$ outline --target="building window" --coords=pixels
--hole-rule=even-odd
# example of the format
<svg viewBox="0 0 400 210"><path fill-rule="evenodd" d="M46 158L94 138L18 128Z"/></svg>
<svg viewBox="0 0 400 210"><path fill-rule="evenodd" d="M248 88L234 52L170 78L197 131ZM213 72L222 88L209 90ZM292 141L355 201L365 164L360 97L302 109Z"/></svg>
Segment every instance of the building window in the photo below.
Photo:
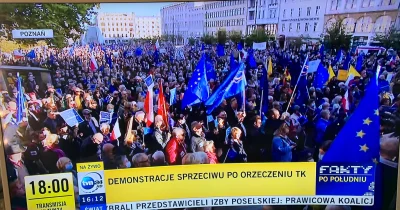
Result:
<svg viewBox="0 0 400 210"><path fill-rule="evenodd" d="M284 9L283 12L283 18L287 17L286 16L286 9Z"/></svg>
<svg viewBox="0 0 400 210"><path fill-rule="evenodd" d="M290 17L294 16L293 15L293 9L291 9L290 12Z"/></svg>
<svg viewBox="0 0 400 210"><path fill-rule="evenodd" d="M292 30L292 23L289 23L289 32L293 31Z"/></svg>
<svg viewBox="0 0 400 210"><path fill-rule="evenodd" d="M300 23L297 23L296 31L299 32L300 31L300 27L301 27Z"/></svg>
<svg viewBox="0 0 400 210"><path fill-rule="evenodd" d="M249 20L254 20L254 11L250 11L249 14Z"/></svg>
<svg viewBox="0 0 400 210"><path fill-rule="evenodd" d="M310 16L311 12L311 7L307 7L307 16Z"/></svg>
<svg viewBox="0 0 400 210"><path fill-rule="evenodd" d="M317 22L314 22L314 29L313 27L314 32L316 32L318 24Z"/></svg>
<svg viewBox="0 0 400 210"><path fill-rule="evenodd" d="M302 10L300 7L298 11L298 15L300 18Z"/></svg>
<svg viewBox="0 0 400 210"><path fill-rule="evenodd" d="M305 23L305 32L308 32L309 28L309 23Z"/></svg>
<svg viewBox="0 0 400 210"><path fill-rule="evenodd" d="M320 6L316 6L316 15L319 15L320 11Z"/></svg>

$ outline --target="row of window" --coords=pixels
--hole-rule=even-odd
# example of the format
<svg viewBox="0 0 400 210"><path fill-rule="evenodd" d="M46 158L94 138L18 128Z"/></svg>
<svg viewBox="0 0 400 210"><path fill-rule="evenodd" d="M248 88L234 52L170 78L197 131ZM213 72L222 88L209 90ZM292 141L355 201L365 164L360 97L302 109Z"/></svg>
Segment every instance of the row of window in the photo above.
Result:
<svg viewBox="0 0 400 210"><path fill-rule="evenodd" d="M250 8L255 7L257 1L258 5L259 6L266 6L267 1L266 0L260 1L262 0L255 1L257 0L250 0L249 2L249 6ZM269 4L278 4L278 0L269 0L268 3Z"/></svg>
<svg viewBox="0 0 400 210"><path fill-rule="evenodd" d="M129 18L123 17L125 18L119 17L121 18L113 17L109 18L111 17L104 18L102 17L98 19L102 20L101 21L105 20L110 21L111 20L112 21L116 20L114 21L121 20L127 20L131 21L132 19L133 18Z"/></svg>
<svg viewBox="0 0 400 210"><path fill-rule="evenodd" d="M102 33L103 32L108 31L128 31L128 28L119 28L121 29L117 28L101 28ZM153 31L154 29L159 30L159 27L156 27L156 29L153 25L151 28ZM129 31L133 31L133 28L129 28ZM140 26L136 27L139 29L140 29ZM145 28L145 26L141 27L144 28ZM147 26L146 28L148 28Z"/></svg>
<svg viewBox="0 0 400 210"><path fill-rule="evenodd" d="M203 21L192 21L188 22L184 21L186 22L182 22L166 23L164 24L165 28L172 28L176 27L174 28L183 27L183 28L190 27L199 26L203 27L202 26Z"/></svg>
<svg viewBox="0 0 400 210"><path fill-rule="evenodd" d="M372 32L379 33L387 32L393 24L392 19L390 16L382 16L377 19L374 23L371 17L368 16L362 17L357 20L353 18L345 18L342 23L346 26L345 29L346 32L349 33L357 32L368 33ZM327 21L326 27L329 28L332 24L336 22L336 18L335 20L334 18Z"/></svg>
<svg viewBox="0 0 400 210"><path fill-rule="evenodd" d="M306 16L311 16L311 15L313 12L312 7L307 7L306 10ZM319 15L321 11L321 7L320 6L316 6L315 8L315 12L314 14L318 16ZM302 8L298 8L297 13L298 17L301 17L302 15L302 10L303 12ZM297 14L293 14L295 13L295 9L290 9L290 17L292 17ZM286 18L287 14L286 9L283 9L283 18Z"/></svg>
<svg viewBox="0 0 400 210"><path fill-rule="evenodd" d="M232 16L243 15L245 12L245 8L238 8L236 9L231 9L222 11L210 12L206 12L206 17L207 19L212 18L225 17Z"/></svg>
<svg viewBox="0 0 400 210"><path fill-rule="evenodd" d="M245 2L245 0L231 0L229 1L221 1L209 4L206 4L205 7L206 10L218 8L222 7L231 6L242 4L246 3Z"/></svg>
<svg viewBox="0 0 400 210"><path fill-rule="evenodd" d="M236 26L240 26L244 25L244 20L243 18L241 19L230 20L226 20L214 21L206 22L206 26L209 27L221 27Z"/></svg>
<svg viewBox="0 0 400 210"><path fill-rule="evenodd" d="M337 10L344 6L344 8L348 9L352 9L357 7L357 4L359 1L363 1L361 3L361 7L365 8L369 7L382 6L387 6L394 5L396 2L396 0L331 0L331 10ZM381 3L382 4L378 5L380 1Z"/></svg>
<svg viewBox="0 0 400 210"><path fill-rule="evenodd" d="M268 18L268 15L265 15L265 10L261 10L260 12L259 10L257 15L258 15L257 19L261 19ZM277 14L277 10L275 9L270 9L269 12L269 18L275 18ZM249 11L249 14L248 19L250 20L254 20L255 16L255 11Z"/></svg>
<svg viewBox="0 0 400 210"><path fill-rule="evenodd" d="M134 34L132 33L130 34L103 34L104 38L133 38L134 36ZM137 35L140 36L148 36L149 34L152 35L156 36L160 36L160 33L159 32L155 33L149 33L151 32L146 33L145 31L137 31Z"/></svg>
<svg viewBox="0 0 400 210"><path fill-rule="evenodd" d="M101 22L99 25L104 27L104 26L108 25L107 26L133 26L134 24L133 22L129 23L130 24L126 23L109 23L108 21L107 25L105 22ZM136 25L148 25L151 23L149 22L136 22ZM156 22L151 22L152 25L157 24L159 24L159 22L155 23Z"/></svg>
<svg viewBox="0 0 400 210"><path fill-rule="evenodd" d="M304 23L304 32L311 32L311 31L315 32L317 31L318 23L316 22L315 21L313 25L310 23ZM299 32L302 31L301 23L296 23L296 28L295 32ZM288 32L294 32L294 31L293 27L294 23L289 23L288 28ZM281 28L282 32L286 32L286 25L283 23Z"/></svg>

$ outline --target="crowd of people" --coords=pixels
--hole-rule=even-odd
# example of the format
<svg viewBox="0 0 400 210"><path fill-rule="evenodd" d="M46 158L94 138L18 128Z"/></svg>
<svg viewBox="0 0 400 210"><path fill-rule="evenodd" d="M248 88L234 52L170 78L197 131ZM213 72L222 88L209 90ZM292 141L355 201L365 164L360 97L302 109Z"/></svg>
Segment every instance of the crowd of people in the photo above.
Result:
<svg viewBox="0 0 400 210"><path fill-rule="evenodd" d="M381 131L386 143L381 145L381 155L392 168L391 174L397 174L397 164L400 124L400 61L388 58L386 53L370 52L366 54L360 74L347 84L333 76L323 88L313 87L314 74L307 74L309 98L302 104L295 104L292 99L294 86L287 73L291 65L301 65L306 54L311 60L321 58L317 44L304 49L291 48L277 49L272 45L263 50L254 50L257 67L246 69L247 84L244 103L237 97L227 98L208 116L203 103L181 108L181 103L193 72L203 52L196 46L183 46L184 57L175 57L174 46L170 42L160 43L164 51L155 63L152 43L139 42L128 44L99 45L95 44L62 48L35 48L33 58L2 58L2 65L15 65L45 67L51 70L52 82L47 84L38 84L33 73L28 73L22 88L27 98L23 121L17 122L18 100L17 75L9 74L7 80L8 90L2 90L1 99L2 119L9 185L14 209L26 209L24 176L64 172L73 172L76 190L78 192L76 164L82 162L104 161L105 170L172 165L260 162L300 162L321 160L364 94L365 87L374 71L377 62L383 67L379 79L387 82L389 87L383 87L380 95ZM213 63L216 77L208 81L208 87L212 94L231 71L229 63L232 52L237 62L242 55L234 44L225 47L225 56L219 56L213 47L205 50ZM147 87L145 80L150 74L154 79L154 122L150 124L145 109ZM262 68L270 57L273 64L273 71L268 80L269 89L262 93L261 88ZM59 113L74 108L84 121L73 126L67 124ZM177 100L172 104L166 103L168 118L167 122L158 112L158 100L161 91L168 103L173 96ZM327 68L334 62L336 53L332 49L332 54L325 52L322 62ZM262 94L268 94L268 111L260 114L260 106ZM351 102L349 110L343 108L342 100L346 92L350 94ZM108 112L112 118L108 122L101 119L101 112ZM336 73L344 64L340 61L331 66ZM389 199L384 209L390 209L393 194L384 199ZM355 65L358 56L352 52L351 63ZM139 46L142 51L140 55L125 52L135 52ZM116 139L113 130L119 130L121 134ZM283 57L288 57L289 66L284 64ZM98 66L93 68L93 57Z"/></svg>

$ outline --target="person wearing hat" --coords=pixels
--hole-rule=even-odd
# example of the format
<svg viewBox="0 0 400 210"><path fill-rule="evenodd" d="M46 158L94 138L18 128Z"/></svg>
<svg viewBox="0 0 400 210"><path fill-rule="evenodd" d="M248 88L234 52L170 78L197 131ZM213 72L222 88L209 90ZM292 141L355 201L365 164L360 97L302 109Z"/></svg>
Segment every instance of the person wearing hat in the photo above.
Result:
<svg viewBox="0 0 400 210"><path fill-rule="evenodd" d="M8 173L16 171L17 178L22 185L23 187L25 182L24 178L30 175L28 171L22 158L22 153L23 155L24 150L20 144L14 142L9 144L5 145L5 152L7 156L6 162L8 162L13 170L7 170Z"/></svg>
<svg viewBox="0 0 400 210"><path fill-rule="evenodd" d="M83 122L79 124L79 134L80 138L85 139L90 136L95 134L99 132L99 125L96 119L91 116L91 111L88 109L84 109L82 112L83 118L84 116L84 120Z"/></svg>
<svg viewBox="0 0 400 210"><path fill-rule="evenodd" d="M198 151L204 152L204 146L206 142L206 140L204 137L203 129L203 125L200 123L196 121L194 121L191 126L193 131L191 139L190 144L187 151L190 152L200 152Z"/></svg>
<svg viewBox="0 0 400 210"><path fill-rule="evenodd" d="M83 92L79 87L75 87L74 90L74 94L72 98L76 105L76 109L77 107L78 111L81 111L83 108Z"/></svg>

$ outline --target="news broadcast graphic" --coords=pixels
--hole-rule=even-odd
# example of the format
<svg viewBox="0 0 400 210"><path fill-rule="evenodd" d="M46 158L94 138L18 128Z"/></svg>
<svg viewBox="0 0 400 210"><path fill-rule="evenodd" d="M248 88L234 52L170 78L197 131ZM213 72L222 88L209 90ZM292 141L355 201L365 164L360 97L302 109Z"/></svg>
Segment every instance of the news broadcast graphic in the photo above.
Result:
<svg viewBox="0 0 400 210"><path fill-rule="evenodd" d="M79 197L80 209L106 209L106 201L104 171L104 167L103 162L95 162L93 163L81 163L77 165L79 171L78 175Z"/></svg>
<svg viewBox="0 0 400 210"><path fill-rule="evenodd" d="M201 207L230 206L271 205L345 205L373 206L374 202L373 184L375 167L373 165L323 164L318 165L312 162L297 163L239 164L170 166L163 167L116 170L103 170L103 163L99 162L78 164L79 200L81 209L108 209L112 210L121 209L163 209ZM152 193L155 188L167 193ZM138 190L142 193L132 196L133 192Z"/></svg>
<svg viewBox="0 0 400 210"><path fill-rule="evenodd" d="M374 196L375 175L375 171L376 167L374 164L335 164L317 163L317 184L316 195L324 195L341 196L344 191L347 195L356 196Z"/></svg>
<svg viewBox="0 0 400 210"><path fill-rule="evenodd" d="M29 176L25 177L25 183L26 197L27 205L29 210L51 209L75 210L75 200L72 173L61 173L57 174L41 175L33 176Z"/></svg>

